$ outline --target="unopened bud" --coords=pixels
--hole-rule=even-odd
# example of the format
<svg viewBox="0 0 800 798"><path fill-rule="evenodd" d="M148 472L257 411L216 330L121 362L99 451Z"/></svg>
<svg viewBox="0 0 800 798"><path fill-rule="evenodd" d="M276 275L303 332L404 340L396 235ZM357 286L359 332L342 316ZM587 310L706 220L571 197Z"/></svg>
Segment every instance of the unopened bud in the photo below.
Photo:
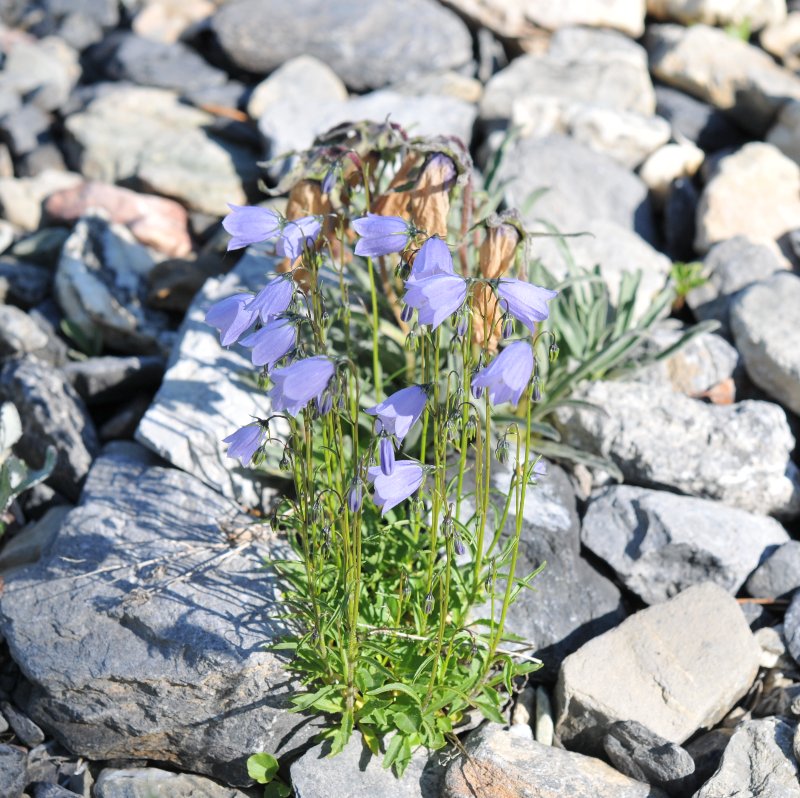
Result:
<svg viewBox="0 0 800 798"><path fill-rule="evenodd" d="M502 336L505 341L512 336L514 332L514 322L512 317L506 316L503 322L502 331Z"/></svg>
<svg viewBox="0 0 800 798"><path fill-rule="evenodd" d="M352 513L356 513L360 510L363 500L363 486L360 478L357 477L352 480L348 496L348 507Z"/></svg>
<svg viewBox="0 0 800 798"><path fill-rule="evenodd" d="M404 305L404 306L401 312L401 320L405 323L409 323L413 315L414 311L414 307L410 305Z"/></svg>
<svg viewBox="0 0 800 798"><path fill-rule="evenodd" d="M549 359L551 363L555 362L557 359L560 351L558 346L556 342L553 342L549 348Z"/></svg>
<svg viewBox="0 0 800 798"><path fill-rule="evenodd" d="M429 593L426 595L424 609L425 614L430 615L433 610L434 603L434 599L433 594Z"/></svg>

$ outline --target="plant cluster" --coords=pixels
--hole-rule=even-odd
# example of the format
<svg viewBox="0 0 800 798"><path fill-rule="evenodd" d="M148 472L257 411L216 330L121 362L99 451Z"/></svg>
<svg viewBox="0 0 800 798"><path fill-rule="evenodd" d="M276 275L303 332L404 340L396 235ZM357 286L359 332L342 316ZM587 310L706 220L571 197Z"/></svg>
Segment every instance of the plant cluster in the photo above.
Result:
<svg viewBox="0 0 800 798"><path fill-rule="evenodd" d="M525 281L525 233L514 212L472 221L472 174L468 157L454 141L411 141L398 128L388 125L343 133L345 141L323 143L304 163L305 178L293 185L285 215L269 207L234 207L222 224L231 235L230 250L268 240L283 262L258 294L240 293L218 302L206 314L225 346L238 342L249 349L267 390L269 412L228 435L228 454L246 466L266 461L277 444L280 466L293 480L294 490L275 511L272 523L287 533L297 558L270 563L284 579L286 616L293 632L279 645L307 690L292 699L297 709L326 713L337 718L327 733L334 753L342 749L356 726L373 752L384 750L384 765L402 773L417 746L439 749L465 714L475 709L496 720L516 678L540 666L537 660L509 649L505 626L509 606L531 577L515 578L526 494L544 468L533 447L531 415L541 396L540 363L558 356L554 334L537 330L557 292ZM491 483L496 467L510 468L512 484L498 502ZM498 408L519 414L497 425ZM278 423L288 425L288 437L272 435Z"/></svg>

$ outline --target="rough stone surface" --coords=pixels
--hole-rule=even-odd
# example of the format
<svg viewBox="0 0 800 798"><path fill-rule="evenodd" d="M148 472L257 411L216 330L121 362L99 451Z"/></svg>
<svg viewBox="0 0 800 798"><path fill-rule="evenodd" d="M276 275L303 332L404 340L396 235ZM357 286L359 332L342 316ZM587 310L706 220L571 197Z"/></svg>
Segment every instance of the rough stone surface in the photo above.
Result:
<svg viewBox="0 0 800 798"><path fill-rule="evenodd" d="M800 476L789 456L795 445L784 411L777 405L760 401L746 401L731 405L705 404L662 387L620 382L598 381L579 389L574 396L597 406L600 410L570 408L559 411L558 420L566 442L579 448L600 453L615 462L629 482L652 488L665 488L700 497L715 499L750 512L788 516L800 514Z"/></svg>
<svg viewBox="0 0 800 798"><path fill-rule="evenodd" d="M755 135L762 135L771 124L776 113L787 99L800 99L800 78L778 66L767 53L718 29L699 24L686 28L676 25L650 25L646 35L646 45L650 55L650 67L654 77L668 84L684 90L730 113L739 125Z"/></svg>
<svg viewBox="0 0 800 798"><path fill-rule="evenodd" d="M73 500L78 498L81 484L99 447L94 427L82 401L60 371L51 367L29 355L25 359L8 362L0 372L0 396L15 403L23 422L23 436L15 448L16 453L33 468L43 466L47 445L53 445L57 452L56 465L48 481L51 486Z"/></svg>
<svg viewBox="0 0 800 798"><path fill-rule="evenodd" d="M27 783L27 758L24 750L10 745L0 744L0 789L2 795L8 798L20 798Z"/></svg>
<svg viewBox="0 0 800 798"><path fill-rule="evenodd" d="M800 11L795 9L788 14L784 20L767 26L760 32L759 43L765 50L781 60L785 66L795 71L800 67Z"/></svg>
<svg viewBox="0 0 800 798"><path fill-rule="evenodd" d="M714 176L702 192L697 211L695 247L699 252L705 252L715 243L739 235L747 236L757 241L774 241L800 227L800 167L771 145L754 141L732 155L722 159Z"/></svg>
<svg viewBox="0 0 800 798"><path fill-rule="evenodd" d="M0 135L15 157L22 157L36 149L40 142L47 138L51 122L51 116L34 105L29 104L3 115L0 119Z"/></svg>
<svg viewBox="0 0 800 798"><path fill-rule="evenodd" d="M42 203L50 194L62 189L72 187L83 181L79 175L69 172L47 170L34 177L0 177L0 204L4 218L25 230L32 231L39 227L42 215Z"/></svg>
<svg viewBox="0 0 800 798"><path fill-rule="evenodd" d="M793 755L794 726L778 718L767 718L760 720L748 720L738 726L725 749L720 766L708 782L695 794L695 798L726 798L739 795L752 795L761 798L800 798L800 783L798 779L798 765Z"/></svg>
<svg viewBox="0 0 800 798"><path fill-rule="evenodd" d="M63 371L81 397L89 404L102 404L127 399L137 390L152 388L158 385L163 375L165 367L164 360L158 356L124 357L106 356L102 357L92 357L66 364Z"/></svg>
<svg viewBox="0 0 800 798"><path fill-rule="evenodd" d="M45 739L42 729L23 713L19 711L16 707L8 702L4 701L0 703L0 708L3 716L7 721L16 736L22 743L30 748L33 748L43 743Z"/></svg>
<svg viewBox="0 0 800 798"><path fill-rule="evenodd" d="M781 546L767 559L758 567L748 579L745 586L747 592L750 596L768 598L784 598L789 596L800 587L800 541L791 540Z"/></svg>
<svg viewBox="0 0 800 798"><path fill-rule="evenodd" d="M800 414L800 327L797 314L800 307L800 277L787 271L777 273L766 281L757 283L744 290L733 303L730 318L735 342L751 380L769 395L796 414Z"/></svg>
<svg viewBox="0 0 800 798"><path fill-rule="evenodd" d="M100 774L94 789L94 798L159 798L234 798L247 798L246 794L239 790L221 785L204 777L183 773L176 773L155 768L121 769L105 768Z"/></svg>
<svg viewBox="0 0 800 798"><path fill-rule="evenodd" d="M535 645L535 655L545 663L536 676L554 681L560 661L591 638L611 628L625 617L619 590L580 556L580 522L577 515L575 495L565 471L548 463L548 474L537 482L536 488L527 492L523 515L523 529L517 566L517 577L522 578L546 562L546 569L533 581L533 590L525 590L509 610L505 627ZM510 488L510 473L497 465L493 468L494 486L504 496ZM512 508L504 531L504 535L512 535L515 528L515 516ZM478 617L488 617L489 607L477 610Z"/></svg>
<svg viewBox="0 0 800 798"><path fill-rule="evenodd" d="M800 163L800 145L798 145L798 131L800 131L800 102L793 100L786 103L778 112L775 122L766 136L766 141L796 163Z"/></svg>
<svg viewBox="0 0 800 798"><path fill-rule="evenodd" d="M292 764L290 770L291 782L297 798L330 798L333 794L339 798L360 798L364 796L391 796L395 798L439 798L444 769L436 755L430 756L423 748L416 752L402 778L398 780L391 770L383 769L380 758L371 754L362 741L360 735L356 733L342 752L334 757L328 756L330 746L318 743Z"/></svg>
<svg viewBox="0 0 800 798"><path fill-rule="evenodd" d="M348 86L359 91L382 87L399 77L464 66L472 60L472 44L468 29L455 14L431 0L386 0L378 4L365 0L349 0L321 6L313 0L281 0L265 5L259 0L238 0L223 6L213 17L211 27L225 53L238 67L256 74L267 74L296 55L309 54L328 64Z"/></svg>
<svg viewBox="0 0 800 798"><path fill-rule="evenodd" d="M213 0L160 0L156 2L149 2L137 12L132 22L132 29L139 35L157 41L168 43L176 41L193 26L209 18L217 10Z"/></svg>
<svg viewBox="0 0 800 798"><path fill-rule="evenodd" d="M655 95L648 71L646 54L641 46L614 32L576 28L559 31L553 37L548 51L544 54L528 54L519 57L489 80L480 104L480 118L487 123L495 124L512 119L515 101L546 98L569 105L577 103L590 103L620 111L633 111L646 116L651 115L655 108Z"/></svg>
<svg viewBox="0 0 800 798"><path fill-rule="evenodd" d="M556 4L546 0L523 0L523 2L514 4L519 6L526 19L538 26L551 30L576 25L592 27L617 29L634 38L639 38L644 31L645 0L605 0L599 3L582 0L562 0Z"/></svg>
<svg viewBox="0 0 800 798"><path fill-rule="evenodd" d="M721 323L720 333L731 336L729 319L731 306L739 292L756 282L764 281L785 268L775 248L755 242L744 236L735 236L713 246L704 259L704 272L708 278L705 284L690 291L685 299L698 320L715 319Z"/></svg>
<svg viewBox="0 0 800 798"><path fill-rule="evenodd" d="M591 753L600 749L602 738L612 723L622 720L634 720L645 725L654 733L674 743L682 743L701 727L708 727L720 720L749 689L758 671L760 650L735 599L717 585L708 583L689 588L667 602L640 611L612 630L590 641L563 661L556 690L557 717L556 733L568 748Z"/></svg>
<svg viewBox="0 0 800 798"><path fill-rule="evenodd" d="M786 642L788 651L796 662L800 665L800 592L796 592L793 597L784 617L784 635Z"/></svg>
<svg viewBox="0 0 800 798"><path fill-rule="evenodd" d="M219 87L226 83L228 78L225 72L211 65L192 49L181 42L163 43L129 33L120 32L107 37L99 47L93 50L92 59L100 68L107 79L130 82L139 85L170 89L183 93L211 87Z"/></svg>
<svg viewBox="0 0 800 798"><path fill-rule="evenodd" d="M679 794L687 779L695 770L695 764L690 754L683 748L655 734L644 725L635 721L620 721L611 725L608 732L603 739L603 748L614 766L621 772L642 782L661 787L671 794Z"/></svg>
<svg viewBox="0 0 800 798"><path fill-rule="evenodd" d="M453 760L446 773L442 798L472 798L491 795L495 798L562 798L565 794L575 798L664 798L665 794L660 790L621 774L600 760L539 743L513 734L496 723L483 726L470 734L465 745L467 756Z"/></svg>
<svg viewBox="0 0 800 798"><path fill-rule="evenodd" d="M598 264L601 268L601 275L608 287L611 304L616 304L619 296L619 288L624 272L642 271L641 283L634 304L633 318L638 320L649 310L652 298L665 287L672 262L637 234L616 222L602 219L592 219L563 228L561 232L580 232L586 234L562 239L552 236L537 238L531 250L557 280L566 279L569 274L569 265L572 261L577 267L590 271ZM544 231L543 227L530 217L528 229ZM537 204L528 216L537 216ZM564 246L570 254L571 262L565 255ZM548 217L542 213L542 218L549 221Z"/></svg>
<svg viewBox="0 0 800 798"><path fill-rule="evenodd" d="M158 196L142 194L117 186L90 181L51 194L43 205L46 213L51 220L71 223L83 216L91 209L100 208L108 214L110 221L126 225L138 241L171 257L184 257L192 251L192 242L187 229L188 217L185 209L177 202Z"/></svg>
<svg viewBox="0 0 800 798"><path fill-rule="evenodd" d="M520 139L511 144L497 174L498 181L509 180L506 195L510 207L524 208L532 193L546 189L525 216L527 221L544 220L564 233L583 232L591 222L610 221L627 230L636 232L646 240L653 241L656 235L647 187L638 177L607 156L597 153L567 137L554 136L541 139Z"/></svg>
<svg viewBox="0 0 800 798"><path fill-rule="evenodd" d="M668 143L654 151L644 162L639 170L639 174L643 181L648 185L656 200L663 204L667 197L674 182L683 178L692 177L699 169L703 161L704 155L701 149L690 142ZM689 214L693 217L694 213Z"/></svg>
<svg viewBox="0 0 800 798"><path fill-rule="evenodd" d="M723 338L715 333L705 333L694 337L673 354L636 370L629 376L632 381L671 387L675 391L691 396L701 395L733 377L739 363L739 352ZM641 345L642 358L652 356L675 344L687 330L682 324L672 319L667 319L651 329L650 335Z"/></svg>
<svg viewBox="0 0 800 798"><path fill-rule="evenodd" d="M300 55L284 63L254 88L249 100L247 108L249 115L254 119L259 119L270 110L275 116L284 111L302 113L306 106L338 102L347 100L348 94L346 87L334 71L323 62L310 55Z"/></svg>
<svg viewBox="0 0 800 798"><path fill-rule="evenodd" d="M177 199L197 211L222 216L228 212L227 203L246 204L246 197L242 185L255 181L254 154L245 148L209 134L202 128L213 124L215 117L205 112L179 103L176 95L164 89L129 86L115 86L104 92L98 92L83 110L70 115L65 122L69 144L85 178L111 183L132 181L142 188Z"/></svg>
<svg viewBox="0 0 800 798"><path fill-rule="evenodd" d="M7 282L7 298L19 306L25 308L29 308L41 302L48 294L53 277L51 270L33 263L29 263L11 258L4 257L0 259L0 280Z"/></svg>
<svg viewBox="0 0 800 798"><path fill-rule="evenodd" d="M222 279L210 279L196 298L188 312L175 344L162 385L136 432L136 439L176 466L192 474L224 495L253 508L268 504L275 492L250 469L241 468L238 461L226 457L227 445L221 440L255 417L266 417L269 413L269 401L250 378L253 370L248 351L236 346L226 349L221 346L216 331L204 322L205 313L214 302L243 290L258 291L268 279L267 274L275 269L276 261L250 251L239 262L234 270ZM284 427L277 426L273 434L280 434Z"/></svg>
<svg viewBox="0 0 800 798"><path fill-rule="evenodd" d="M34 352L48 345L48 337L34 321L22 310L12 305L0 305L0 358Z"/></svg>
<svg viewBox="0 0 800 798"><path fill-rule="evenodd" d="M117 447L96 461L79 505L70 515L41 562L6 575L0 607L0 629L32 689L24 710L71 751L93 759L132 758L165 761L184 769L210 775L234 785L247 783L245 760L254 751L287 752L306 740L308 720L285 711L290 684L278 658L263 646L285 632L270 603L276 600L274 578L261 567L265 555L286 556L286 549L263 527L254 528L233 503L184 472L149 465L145 451L129 444Z"/></svg>
<svg viewBox="0 0 800 798"><path fill-rule="evenodd" d="M664 601L691 585L711 581L734 595L758 564L777 547L788 541L788 535L780 523L769 517L751 514L710 501L624 485L604 488L593 494L583 521L581 541L593 552L611 565L624 585L650 605Z"/></svg>
<svg viewBox="0 0 800 798"><path fill-rule="evenodd" d="M90 341L98 335L104 344L117 351L135 354L158 352L160 338L167 326L167 319L161 312L150 310L145 303L147 290L146 278L155 263L146 248L136 242L129 230L121 225L110 223L100 211L81 219L65 243L60 256L55 278L55 295L66 317L78 327Z"/></svg>
<svg viewBox="0 0 800 798"><path fill-rule="evenodd" d="M629 169L635 169L653 152L670 139L670 125L664 119L644 115L633 111L619 110L589 103L567 103L560 99L550 97L526 96L513 102L511 123L514 130L518 130L520 135L530 137L544 137L555 134L568 135L593 150L607 155Z"/></svg>
<svg viewBox="0 0 800 798"><path fill-rule="evenodd" d="M723 27L727 25L736 25L747 23L750 30L756 31L767 25L780 23L786 16L786 3L782 0L705 0L647 0L647 13L658 19L676 21L686 25L701 23Z"/></svg>

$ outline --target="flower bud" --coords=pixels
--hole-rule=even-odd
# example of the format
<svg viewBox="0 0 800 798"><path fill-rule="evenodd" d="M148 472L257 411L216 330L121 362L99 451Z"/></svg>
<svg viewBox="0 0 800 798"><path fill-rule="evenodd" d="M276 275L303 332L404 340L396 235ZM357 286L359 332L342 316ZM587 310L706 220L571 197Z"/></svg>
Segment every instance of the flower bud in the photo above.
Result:
<svg viewBox="0 0 800 798"><path fill-rule="evenodd" d="M363 486L360 478L356 477L352 480L347 499L350 512L357 513L361 508L363 500Z"/></svg>
<svg viewBox="0 0 800 798"><path fill-rule="evenodd" d="M462 556L466 553L466 548L462 539L460 535L457 531L454 535L454 549L457 556Z"/></svg>
<svg viewBox="0 0 800 798"><path fill-rule="evenodd" d="M432 594L428 593L425 599L424 611L426 615L430 615L432 613L434 604L434 598Z"/></svg>
<svg viewBox="0 0 800 798"><path fill-rule="evenodd" d="M497 459L501 464L505 464L508 461L510 446L507 439L504 435L497 443L495 454Z"/></svg>
<svg viewBox="0 0 800 798"><path fill-rule="evenodd" d="M513 318L506 314L503 321L502 326L502 336L504 340L508 339L513 335L514 331L514 323Z"/></svg>
<svg viewBox="0 0 800 798"><path fill-rule="evenodd" d="M408 323L412 319L414 311L414 307L410 305L404 305L401 314L401 319L404 323Z"/></svg>
<svg viewBox="0 0 800 798"><path fill-rule="evenodd" d="M390 436L384 435L380 441L380 467L383 474L389 476L394 472L395 458L394 446Z"/></svg>
<svg viewBox="0 0 800 798"><path fill-rule="evenodd" d="M549 346L549 359L551 363L555 362L557 359L560 351L558 346L555 341Z"/></svg>

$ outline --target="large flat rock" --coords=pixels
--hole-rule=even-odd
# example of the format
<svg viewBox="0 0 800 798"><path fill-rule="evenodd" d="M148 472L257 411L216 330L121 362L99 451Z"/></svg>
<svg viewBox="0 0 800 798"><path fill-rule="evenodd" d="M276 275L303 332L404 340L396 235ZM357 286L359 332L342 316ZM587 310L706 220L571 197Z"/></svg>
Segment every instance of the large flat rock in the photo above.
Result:
<svg viewBox="0 0 800 798"><path fill-rule="evenodd" d="M214 302L241 291L261 289L277 262L251 250L240 260L235 269L222 279L212 278L207 281L188 310L174 347L162 385L136 431L137 440L177 467L192 474L216 490L248 507L265 506L277 493L255 470L242 468L237 460L226 457L228 445L222 440L255 417L268 418L271 404L265 392L259 390L254 379L256 372L250 361L248 351L238 346L225 349L220 344L217 331L204 322L205 313ZM272 433L278 433L286 427L277 419Z"/></svg>
<svg viewBox="0 0 800 798"><path fill-rule="evenodd" d="M265 555L283 556L287 551L264 526L254 527L235 505L189 474L149 464L147 451L131 444L121 444L98 459L89 475L80 505L71 512L39 563L4 573L5 587L0 604L0 629L31 688L24 710L71 751L92 759L132 758L167 762L179 768L214 776L230 784L247 784L246 758L255 751L285 752L307 740L306 719L285 710L293 688L278 658L263 647L284 633L273 576L262 567Z"/></svg>
<svg viewBox="0 0 800 798"><path fill-rule="evenodd" d="M603 735L611 724L620 720L636 720L653 732L675 743L682 743L701 727L709 727L722 718L750 687L758 671L760 650L735 599L717 585L706 583L687 589L671 600L648 608L630 617L618 627L594 639L563 661L556 690L557 717L556 733L567 747L584 752L599 751Z"/></svg>
<svg viewBox="0 0 800 798"><path fill-rule="evenodd" d="M579 389L574 396L596 407L569 408L558 411L558 421L566 441L576 447L599 453L615 462L628 482L650 488L664 488L703 498L715 499L750 512L790 517L800 513L800 475L790 456L795 444L785 413L778 405L760 401L745 401L730 405L706 404L662 386L598 380Z"/></svg>

